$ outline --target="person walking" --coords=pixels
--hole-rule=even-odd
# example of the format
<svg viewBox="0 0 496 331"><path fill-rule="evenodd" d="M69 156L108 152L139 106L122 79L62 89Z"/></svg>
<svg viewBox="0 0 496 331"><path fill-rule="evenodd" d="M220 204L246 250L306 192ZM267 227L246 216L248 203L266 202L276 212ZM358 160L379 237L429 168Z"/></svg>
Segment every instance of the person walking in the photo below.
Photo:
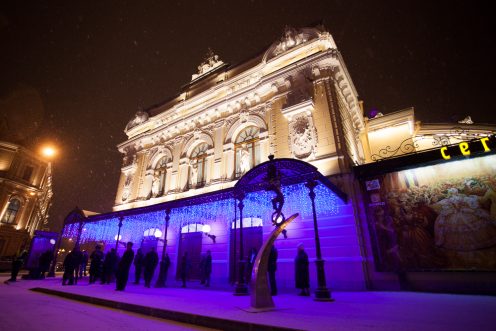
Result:
<svg viewBox="0 0 496 331"><path fill-rule="evenodd" d="M202 254L201 257L199 266L200 270L200 275L201 279L200 284L203 285L205 284L205 274L206 276L205 270L206 258L206 254Z"/></svg>
<svg viewBox="0 0 496 331"><path fill-rule="evenodd" d="M247 283L250 284L251 280L252 272L255 260L257 255L257 251L256 248L252 247L249 252L248 255L246 263L246 277Z"/></svg>
<svg viewBox="0 0 496 331"><path fill-rule="evenodd" d="M134 259L135 273L135 279L134 284L139 284L141 276L143 265L144 253L143 255L142 250L143 249L139 248Z"/></svg>
<svg viewBox="0 0 496 331"><path fill-rule="evenodd" d="M53 254L52 250L46 250L40 257L39 262L41 276L41 280L45 278L45 273L48 272L52 258Z"/></svg>
<svg viewBox="0 0 496 331"><path fill-rule="evenodd" d="M115 248L112 248L105 256L105 258L103 262L103 272L101 282L101 284L110 284L110 282L114 279L116 271L117 266L118 258Z"/></svg>
<svg viewBox="0 0 496 331"><path fill-rule="evenodd" d="M74 249L68 253L64 260L63 264L64 268L64 272L62 281L62 285L70 285L74 285L74 281L75 263L76 260L74 250L76 249ZM68 280L68 284L67 283Z"/></svg>
<svg viewBox="0 0 496 331"><path fill-rule="evenodd" d="M87 276L87 272L86 271L89 258L89 256L87 250L83 250L82 253L83 255L81 264L79 270L79 276L81 279L84 275L85 278Z"/></svg>
<svg viewBox="0 0 496 331"><path fill-rule="evenodd" d="M73 250L73 254L74 274L74 284L78 285L77 284L79 277L79 271L83 257L83 255L79 247L75 247Z"/></svg>
<svg viewBox="0 0 496 331"><path fill-rule="evenodd" d="M117 267L116 282L116 291L124 291L125 287L127 283L129 274L129 270L133 262L134 256L134 251L132 250L133 242L128 242L126 246L126 250L119 262Z"/></svg>
<svg viewBox="0 0 496 331"><path fill-rule="evenodd" d="M101 252L101 247L100 245L96 245L95 249L90 256L91 260L89 273L90 275L89 284L91 284L95 283L96 279L100 277L101 277L101 273L103 256L104 255L102 251Z"/></svg>
<svg viewBox="0 0 496 331"><path fill-rule="evenodd" d="M9 282L17 282L17 276L20 270L28 256L28 252L24 250L20 255L16 256L14 256L12 260L11 271L11 278L3 282L6 284L9 284Z"/></svg>
<svg viewBox="0 0 496 331"><path fill-rule="evenodd" d="M165 285L167 280L167 276L168 270L170 266L170 259L167 252L165 255L161 262L160 263L161 272L163 273L164 277L164 287Z"/></svg>
<svg viewBox="0 0 496 331"><path fill-rule="evenodd" d="M296 287L302 291L298 294L301 296L310 296L309 286L310 288L309 281L309 263L308 256L305 251L302 242L297 247L297 255L295 259L295 283Z"/></svg>
<svg viewBox="0 0 496 331"><path fill-rule="evenodd" d="M181 287L185 288L186 286L186 281L189 274L190 264L188 257L188 252L185 252L181 260L181 270L180 274L182 282L182 286Z"/></svg>
<svg viewBox="0 0 496 331"><path fill-rule="evenodd" d="M274 245L272 247L269 256L268 264L268 268L269 280L271 291L271 295L273 296L277 295L277 290L275 274L277 267L277 262L278 254L277 250Z"/></svg>
<svg viewBox="0 0 496 331"><path fill-rule="evenodd" d="M155 247L151 247L151 249L146 255L143 260L144 271L145 287L150 288L151 279L153 278L154 272L158 263L158 255Z"/></svg>

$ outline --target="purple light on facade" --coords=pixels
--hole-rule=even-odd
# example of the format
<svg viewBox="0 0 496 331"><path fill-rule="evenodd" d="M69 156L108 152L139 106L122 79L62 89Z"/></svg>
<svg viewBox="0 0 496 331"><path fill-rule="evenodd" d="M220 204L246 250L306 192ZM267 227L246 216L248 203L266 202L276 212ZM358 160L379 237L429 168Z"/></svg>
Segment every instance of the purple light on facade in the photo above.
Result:
<svg viewBox="0 0 496 331"><path fill-rule="evenodd" d="M173 208L170 217L170 229L177 229L191 223L210 224L216 222L222 222L227 232L235 217L234 204L234 199L231 198L193 205ZM152 228L164 229L165 223L165 211L153 211L140 214L124 215L123 224L121 230L122 242L131 241L137 243L143 239L144 232ZM89 242L115 242L115 237L118 231L119 218L114 214L110 214L108 219L99 220L94 222L89 222L84 224L80 239L81 244ZM283 210L284 215L299 213L302 218L312 218L311 202L308 194L308 190L302 183L288 186L282 188L286 201ZM271 200L274 194L273 192L261 190L247 194L244 200L245 204L244 217L260 217L264 222L270 219L272 212ZM320 183L315 189L316 193L316 205L319 216L329 216L338 215L341 202L334 192ZM79 230L79 223L65 225L62 237L75 239Z"/></svg>

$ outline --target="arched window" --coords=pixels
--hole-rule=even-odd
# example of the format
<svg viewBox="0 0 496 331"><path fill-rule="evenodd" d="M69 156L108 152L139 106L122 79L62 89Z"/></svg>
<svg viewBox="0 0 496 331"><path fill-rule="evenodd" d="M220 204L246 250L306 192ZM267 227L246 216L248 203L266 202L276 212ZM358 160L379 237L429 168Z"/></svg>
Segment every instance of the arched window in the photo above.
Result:
<svg viewBox="0 0 496 331"><path fill-rule="evenodd" d="M205 181L205 168L208 146L206 143L202 143L193 149L190 158L190 182L193 187L200 187L204 185Z"/></svg>
<svg viewBox="0 0 496 331"><path fill-rule="evenodd" d="M201 232L203 231L203 227L204 225L200 223L191 223L193 224L188 224L181 227L181 233L188 233Z"/></svg>
<svg viewBox="0 0 496 331"><path fill-rule="evenodd" d="M235 143L235 155L236 177L239 177L245 173L256 165L260 163L260 151L259 136L260 128L253 126L249 126L241 131L236 138Z"/></svg>
<svg viewBox="0 0 496 331"><path fill-rule="evenodd" d="M166 172L166 167L168 160L167 156L163 156L158 162L155 169L155 175L157 178L158 182L157 195L160 196L164 194L165 192Z"/></svg>
<svg viewBox="0 0 496 331"><path fill-rule="evenodd" d="M21 203L19 199L12 199L9 203L2 219L2 222L5 223L10 224L14 224L16 217L21 205Z"/></svg>

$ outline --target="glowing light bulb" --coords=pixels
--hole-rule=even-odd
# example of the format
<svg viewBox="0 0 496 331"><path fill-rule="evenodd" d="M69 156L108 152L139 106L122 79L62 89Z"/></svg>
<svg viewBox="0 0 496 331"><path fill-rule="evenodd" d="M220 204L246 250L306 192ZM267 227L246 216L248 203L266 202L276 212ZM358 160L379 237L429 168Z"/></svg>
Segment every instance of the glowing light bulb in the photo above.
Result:
<svg viewBox="0 0 496 331"><path fill-rule="evenodd" d="M204 226L203 224L202 231L204 233L208 233L212 230L211 229L210 225L206 224Z"/></svg>

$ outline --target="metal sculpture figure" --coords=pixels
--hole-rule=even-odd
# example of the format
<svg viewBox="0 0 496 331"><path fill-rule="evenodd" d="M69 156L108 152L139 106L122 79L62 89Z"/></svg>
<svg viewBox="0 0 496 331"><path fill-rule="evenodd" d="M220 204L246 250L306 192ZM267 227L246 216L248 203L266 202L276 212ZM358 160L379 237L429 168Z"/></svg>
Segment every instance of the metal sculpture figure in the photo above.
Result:
<svg viewBox="0 0 496 331"><path fill-rule="evenodd" d="M272 232L269 237L260 249L254 262L251 280L251 306L253 311L260 311L271 310L275 308L270 292L267 275L269 255L272 247L279 234L283 233L288 224L298 217L298 213L292 215L286 220L281 210L284 204L284 197L281 190L281 175L273 161L274 158L272 154L269 158L271 163L268 166L266 179L269 184L267 190L273 191L277 194L272 200L272 206L275 211L272 215L272 222L276 227Z"/></svg>
<svg viewBox="0 0 496 331"><path fill-rule="evenodd" d="M282 212L282 208L284 204L284 197L281 190L281 181L280 183L281 176L280 172L277 170L276 166L273 162L274 158L272 154L269 158L271 163L268 165L267 174L266 178L269 184L267 190L269 191L273 191L277 194L272 200L272 206L275 211L272 215L272 219L273 225L277 225L285 221L284 216Z"/></svg>
<svg viewBox="0 0 496 331"><path fill-rule="evenodd" d="M255 260L252 273L251 284L251 311L257 312L271 310L275 308L269 286L267 273L269 256L272 247L279 234L295 219L300 215L297 213L277 225L259 251Z"/></svg>

